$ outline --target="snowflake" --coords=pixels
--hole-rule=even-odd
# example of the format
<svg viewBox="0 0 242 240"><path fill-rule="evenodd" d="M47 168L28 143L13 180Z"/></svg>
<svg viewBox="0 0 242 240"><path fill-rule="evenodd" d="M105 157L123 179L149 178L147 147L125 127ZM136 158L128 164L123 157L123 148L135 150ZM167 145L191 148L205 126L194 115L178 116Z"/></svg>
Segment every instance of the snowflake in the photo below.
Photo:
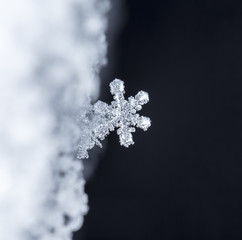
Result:
<svg viewBox="0 0 242 240"><path fill-rule="evenodd" d="M88 140L84 141L80 144L78 156L80 158L88 158L87 150L92 148L96 144L101 147L103 146L100 141L104 139L109 133L117 128L117 133L119 137L120 144L123 146L128 147L134 143L132 133L136 131L135 127L142 128L145 132L151 125L151 120L147 117L141 116L136 112L141 110L144 104L148 103L149 99L148 93L143 91L138 92L135 97L129 97L128 100L125 100L124 95L125 92L124 87L124 82L118 79L114 79L110 84L110 91L113 96L114 100L110 105L101 101L97 101L92 107L91 110L92 114L90 114L89 119L85 121L90 123L89 129L91 129L90 138L92 138Z"/></svg>

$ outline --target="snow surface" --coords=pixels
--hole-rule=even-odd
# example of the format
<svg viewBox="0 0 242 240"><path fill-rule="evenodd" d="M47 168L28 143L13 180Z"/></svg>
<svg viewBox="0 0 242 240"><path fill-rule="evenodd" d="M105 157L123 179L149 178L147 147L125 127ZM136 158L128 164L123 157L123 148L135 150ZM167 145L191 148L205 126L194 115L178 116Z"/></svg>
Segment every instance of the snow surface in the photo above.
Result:
<svg viewBox="0 0 242 240"><path fill-rule="evenodd" d="M78 119L86 110L85 106L90 102L89 97L96 97L99 89L99 70L106 60L106 51L107 47L105 35L107 20L105 15L109 8L109 0L0 0L0 155L0 240L29 240L33 239L54 240L70 240L73 232L81 227L84 215L87 211L87 197L84 191L84 180L82 174L82 162L76 159L73 149L79 136L84 137L82 126L78 126Z"/></svg>

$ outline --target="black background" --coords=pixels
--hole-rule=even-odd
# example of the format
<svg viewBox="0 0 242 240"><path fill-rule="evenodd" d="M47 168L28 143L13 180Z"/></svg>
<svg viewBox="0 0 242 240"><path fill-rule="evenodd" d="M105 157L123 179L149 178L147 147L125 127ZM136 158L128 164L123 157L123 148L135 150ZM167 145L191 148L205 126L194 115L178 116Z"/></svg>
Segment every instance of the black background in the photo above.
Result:
<svg viewBox="0 0 242 240"><path fill-rule="evenodd" d="M242 71L242 1L160 1L125 1L127 15L125 24L119 34L116 44L116 54L117 62L111 80L115 77L125 80L127 96L134 95L141 89L150 93L150 103L146 104L141 113L152 118L152 127L146 132L139 130L134 134L135 145L127 149L119 146L117 134L113 133L109 136L107 152L103 156L93 177L85 187L89 197L90 211L86 217L82 230L75 235L75 239L92 240L127 240L212 239L242 239ZM108 92L108 84L102 90Z"/></svg>

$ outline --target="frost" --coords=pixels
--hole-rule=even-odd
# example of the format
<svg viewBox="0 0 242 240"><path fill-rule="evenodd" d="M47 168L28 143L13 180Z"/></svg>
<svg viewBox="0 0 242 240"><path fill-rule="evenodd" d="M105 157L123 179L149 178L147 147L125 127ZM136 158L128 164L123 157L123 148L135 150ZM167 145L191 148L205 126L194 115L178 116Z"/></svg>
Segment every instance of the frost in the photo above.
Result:
<svg viewBox="0 0 242 240"><path fill-rule="evenodd" d="M138 92L135 97L129 97L127 101L124 97L125 90L124 89L124 82L118 79L116 79L110 83L110 91L113 96L114 100L110 105L101 101L97 101L89 110L89 116L84 118L84 121L89 124L85 129L89 129L90 133L85 134L90 137L86 140L88 144L80 143L78 155L79 158L88 158L87 150L92 148L96 144L101 147L102 146L101 141L112 131L116 129L119 136L120 145L128 147L134 143L132 133L136 131L135 127L142 128L145 132L151 125L151 120L147 117L141 116L136 112L141 110L144 104L148 103L149 99L148 93L143 91Z"/></svg>

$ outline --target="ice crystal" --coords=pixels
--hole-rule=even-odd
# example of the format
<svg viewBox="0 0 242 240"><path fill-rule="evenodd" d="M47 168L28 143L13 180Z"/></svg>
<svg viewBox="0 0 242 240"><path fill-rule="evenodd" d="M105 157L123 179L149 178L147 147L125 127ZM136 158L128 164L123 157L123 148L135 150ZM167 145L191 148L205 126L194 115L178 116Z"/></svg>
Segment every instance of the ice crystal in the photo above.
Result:
<svg viewBox="0 0 242 240"><path fill-rule="evenodd" d="M90 109L90 114L85 120L91 124L87 129L90 129L90 138L91 139L87 140L88 146L83 142L80 144L78 156L80 158L88 158L87 150L92 148L96 144L101 147L102 145L100 141L104 139L109 133L117 128L117 133L119 137L120 144L123 146L128 147L134 143L132 133L136 131L135 127L142 128L145 132L151 125L151 120L147 117L141 116L136 112L141 110L144 104L148 103L149 99L148 93L143 91L138 92L135 97L130 97L126 100L124 97L125 90L124 89L124 82L118 79L114 79L110 84L110 91L113 96L114 100L110 105L101 101L97 101Z"/></svg>

